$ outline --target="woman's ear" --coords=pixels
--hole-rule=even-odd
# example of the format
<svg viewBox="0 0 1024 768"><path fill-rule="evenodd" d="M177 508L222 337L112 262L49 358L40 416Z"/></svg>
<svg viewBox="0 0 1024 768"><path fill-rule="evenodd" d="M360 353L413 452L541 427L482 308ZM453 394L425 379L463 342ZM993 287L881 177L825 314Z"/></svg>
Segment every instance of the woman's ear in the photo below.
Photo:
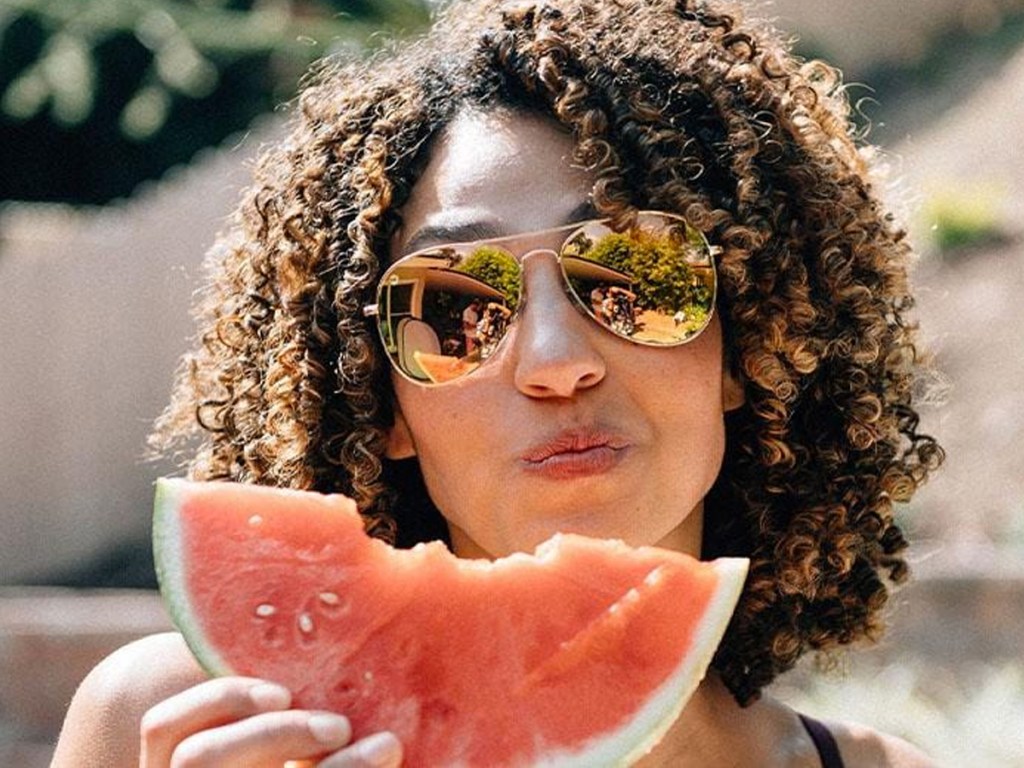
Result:
<svg viewBox="0 0 1024 768"><path fill-rule="evenodd" d="M408 425L396 403L394 409L394 423L388 432L388 440L385 452L386 458L395 460L411 458L416 455L416 449Z"/></svg>
<svg viewBox="0 0 1024 768"><path fill-rule="evenodd" d="M722 380L722 399L724 412L731 412L741 407L745 402L745 393L742 379L739 374L734 373L730 370L731 366L727 363L723 365Z"/></svg>

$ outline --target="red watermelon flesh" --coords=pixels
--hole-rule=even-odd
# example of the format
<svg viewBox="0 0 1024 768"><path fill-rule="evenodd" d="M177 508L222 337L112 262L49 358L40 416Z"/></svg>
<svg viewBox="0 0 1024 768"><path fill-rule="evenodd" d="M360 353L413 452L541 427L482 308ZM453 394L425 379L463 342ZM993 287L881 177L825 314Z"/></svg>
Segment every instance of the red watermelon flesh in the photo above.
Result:
<svg viewBox="0 0 1024 768"><path fill-rule="evenodd" d="M627 765L650 749L677 717L704 674L738 599L748 565L744 559L725 559L704 563L672 551L558 534L531 554L516 554L493 562L457 559L439 542L400 551L367 536L352 501L344 497L236 484L160 480L157 492L153 537L160 585L173 617L200 663L211 673L251 675L277 681L292 690L296 707L339 711L351 719L356 738L387 728L400 737L410 767L581 766Z"/></svg>

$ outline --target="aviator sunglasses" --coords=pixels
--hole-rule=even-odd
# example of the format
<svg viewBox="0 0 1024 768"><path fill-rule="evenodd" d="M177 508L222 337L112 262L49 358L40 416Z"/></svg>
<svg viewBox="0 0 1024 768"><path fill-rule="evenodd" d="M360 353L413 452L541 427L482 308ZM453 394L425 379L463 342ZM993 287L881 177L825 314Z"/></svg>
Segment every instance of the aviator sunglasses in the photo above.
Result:
<svg viewBox="0 0 1024 768"><path fill-rule="evenodd" d="M554 234L567 233L555 251L566 291L576 309L608 332L634 343L656 347L673 347L692 341L708 326L714 309L717 281L713 257L718 249L711 247L703 234L678 215L643 210L628 229L615 230L606 219L586 221L534 233L428 247L398 259L384 273L378 284L375 304L364 307L364 315L375 318L382 344L395 370L414 383L431 386L464 378L492 356L516 319L523 297L521 255L541 248L517 246L525 242L550 242Z"/></svg>

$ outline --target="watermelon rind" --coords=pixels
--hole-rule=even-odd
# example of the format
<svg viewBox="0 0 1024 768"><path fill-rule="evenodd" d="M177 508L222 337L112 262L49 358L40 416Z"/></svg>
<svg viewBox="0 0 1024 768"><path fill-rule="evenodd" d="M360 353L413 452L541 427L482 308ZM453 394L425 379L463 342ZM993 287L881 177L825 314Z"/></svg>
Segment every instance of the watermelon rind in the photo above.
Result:
<svg viewBox="0 0 1024 768"><path fill-rule="evenodd" d="M232 674L232 670L222 657L206 640L205 633L196 620L196 614L189 600L189 591L185 578L186 572L182 547L183 543L179 512L183 497L187 495L188 481L172 478L159 478L156 482L153 525L154 561L157 578L164 601L175 625L181 632L188 646L202 668L212 676L223 676Z"/></svg>
<svg viewBox="0 0 1024 768"><path fill-rule="evenodd" d="M703 679L735 608L744 584L749 562L746 558L720 558L714 561L719 581L714 595L703 616L690 652L679 667L630 721L615 731L599 737L581 750L549 754L535 764L535 768L628 768L654 748L663 738L681 714L685 706Z"/></svg>

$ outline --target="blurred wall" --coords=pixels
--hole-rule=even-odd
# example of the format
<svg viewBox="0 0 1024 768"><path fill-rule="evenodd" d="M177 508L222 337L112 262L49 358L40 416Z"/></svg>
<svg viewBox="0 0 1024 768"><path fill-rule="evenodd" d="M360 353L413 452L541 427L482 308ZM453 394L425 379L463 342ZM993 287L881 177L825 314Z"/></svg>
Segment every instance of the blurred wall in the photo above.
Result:
<svg viewBox="0 0 1024 768"><path fill-rule="evenodd" d="M751 4L770 18L776 18L780 29L796 33L801 41L829 55L844 71L847 80L861 76L868 68L881 63L908 63L920 56L934 35L958 26L970 33L985 33L999 23L1002 14L1024 8L1024 0L864 0L857 2L832 0L751 0Z"/></svg>
<svg viewBox="0 0 1024 768"><path fill-rule="evenodd" d="M242 166L257 141L251 139L225 151L204 153L190 170L173 173L162 183L143 189L130 200L99 210L74 210L63 206L7 205L0 213L0 584L25 583L74 569L120 543L147 540L154 478L173 470L168 464L142 463L146 434L166 402L176 364L193 330L188 310L203 256L234 204L246 173Z"/></svg>

